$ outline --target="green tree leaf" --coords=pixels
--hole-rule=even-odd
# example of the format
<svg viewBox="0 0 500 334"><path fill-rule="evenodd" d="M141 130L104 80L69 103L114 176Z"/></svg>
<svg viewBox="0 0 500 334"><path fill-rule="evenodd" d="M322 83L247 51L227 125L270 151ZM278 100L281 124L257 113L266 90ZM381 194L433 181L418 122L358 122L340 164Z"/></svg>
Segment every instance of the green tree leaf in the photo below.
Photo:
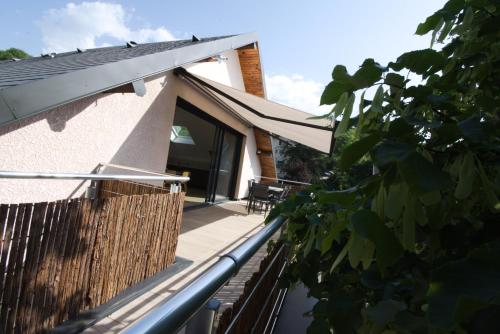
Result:
<svg viewBox="0 0 500 334"><path fill-rule="evenodd" d="M349 221L345 220L341 220L343 221L336 222L327 235L322 241L320 246L322 255L326 253L331 249L333 242L338 236L346 227Z"/></svg>
<svg viewBox="0 0 500 334"><path fill-rule="evenodd" d="M355 163L361 159L368 151L380 141L381 137L380 133L374 133L363 138L345 147L341 155L340 165L342 169L346 169L350 167Z"/></svg>
<svg viewBox="0 0 500 334"><path fill-rule="evenodd" d="M404 203L403 199L407 197L407 192L408 190L406 185L400 182L401 183L394 183L389 186L387 199L385 203L385 213L387 217L394 220L399 218L403 210Z"/></svg>
<svg viewBox="0 0 500 334"><path fill-rule="evenodd" d="M395 320L397 314L407 309L406 304L395 300L389 299L387 300L383 300L374 306L367 308L367 315L370 320L371 321L379 325L384 325Z"/></svg>
<svg viewBox="0 0 500 334"><path fill-rule="evenodd" d="M474 312L478 310L477 307L468 307L468 305L476 305L479 303L485 306L495 298L500 296L500 256L500 247L498 243L485 246L474 251L465 259L450 262L438 268L433 271L429 288L428 295L429 306L428 309L428 318L430 323L437 328L448 331L456 328L457 324L471 316Z"/></svg>
<svg viewBox="0 0 500 334"><path fill-rule="evenodd" d="M500 211L500 203L498 199L492 184L487 175L484 169L480 160L476 158L476 162L478 169L478 173L480 177L482 183L483 189L482 188L483 192L484 193L489 205L493 210Z"/></svg>
<svg viewBox="0 0 500 334"><path fill-rule="evenodd" d="M473 142L480 142L487 139L487 137L485 132L483 123L481 123L480 118L476 116L472 116L467 119L463 121L458 123L458 126L465 138Z"/></svg>
<svg viewBox="0 0 500 334"><path fill-rule="evenodd" d="M416 33L418 35L424 35L433 30L434 30L439 23L441 19L441 15L440 15L436 13L436 14L433 15L428 17L425 22L419 24L417 28Z"/></svg>
<svg viewBox="0 0 500 334"><path fill-rule="evenodd" d="M335 269L344 259L347 254L349 245L349 243L347 243L342 249L341 251L336 258L332 265L330 269L330 273L332 273Z"/></svg>
<svg viewBox="0 0 500 334"><path fill-rule="evenodd" d="M434 72L440 69L442 69L446 62L446 58L440 53L432 49L424 49L422 50L413 51L405 53L399 57L395 63L390 63L389 65L393 70L399 71L405 68L410 70L415 73L423 75L428 73L431 68L435 68Z"/></svg>
<svg viewBox="0 0 500 334"><path fill-rule="evenodd" d="M338 203L344 206L348 206L352 204L356 197L356 188L351 188L341 191L322 191L317 194L318 197L317 202L321 204L334 204Z"/></svg>
<svg viewBox="0 0 500 334"><path fill-rule="evenodd" d="M419 154L415 152L409 155L403 160L398 163L398 168L401 174L412 190L413 190L418 194L423 194L442 189L447 186L450 182L448 175Z"/></svg>
<svg viewBox="0 0 500 334"><path fill-rule="evenodd" d="M405 209L403 215L402 225L403 229L402 243L404 248L409 251L413 252L415 249L415 232L416 210L416 200L412 196L408 196L405 204Z"/></svg>
<svg viewBox="0 0 500 334"><path fill-rule="evenodd" d="M336 118L340 116L344 110L347 102L348 102L348 95L347 93L343 93L335 105L332 111L333 111L334 117Z"/></svg>
<svg viewBox="0 0 500 334"><path fill-rule="evenodd" d="M382 108L384 93L383 87L381 86L379 86L373 98L373 100L371 106L371 110L376 113L380 113L382 112Z"/></svg>
<svg viewBox="0 0 500 334"><path fill-rule="evenodd" d="M365 271L372 263L375 246L371 241L358 235L357 233L353 232L348 243L348 255L349 261L352 267L356 268L361 262Z"/></svg>
<svg viewBox="0 0 500 334"><path fill-rule="evenodd" d="M356 87L356 89L366 88L372 86L376 82L381 79L382 74L385 70L381 66L372 59L366 59L361 66L355 73L352 77L352 81Z"/></svg>
<svg viewBox="0 0 500 334"><path fill-rule="evenodd" d="M396 73L388 73L385 78L384 81L385 84L390 86L395 87L400 89L403 88L405 79L404 78L403 76Z"/></svg>
<svg viewBox="0 0 500 334"><path fill-rule="evenodd" d="M347 71L347 68L343 65L336 65L333 70L332 74L332 78L333 80L342 81L350 81L350 77Z"/></svg>
<svg viewBox="0 0 500 334"><path fill-rule="evenodd" d="M471 152L467 152L467 154L463 157L462 162L460 166L459 176L459 180L457 186L455 190L455 197L459 199L465 199L471 194L476 174L476 169L474 161L474 157Z"/></svg>
<svg viewBox="0 0 500 334"><path fill-rule="evenodd" d="M334 136L336 138L344 134L348 127L353 108L353 106L355 98L354 94L351 94L346 103L346 105L343 113L343 117L341 121L338 126Z"/></svg>
<svg viewBox="0 0 500 334"><path fill-rule="evenodd" d="M376 214L368 210L361 210L354 213L351 217L351 221L355 232L374 243L376 248L376 254L377 264L382 270L391 265L400 258L403 252L401 245L395 236L380 220Z"/></svg>
<svg viewBox="0 0 500 334"><path fill-rule="evenodd" d="M372 158L377 166L381 167L393 162L401 161L407 159L414 151L414 147L408 144L403 142L399 142L391 140L385 140L375 147L372 151Z"/></svg>

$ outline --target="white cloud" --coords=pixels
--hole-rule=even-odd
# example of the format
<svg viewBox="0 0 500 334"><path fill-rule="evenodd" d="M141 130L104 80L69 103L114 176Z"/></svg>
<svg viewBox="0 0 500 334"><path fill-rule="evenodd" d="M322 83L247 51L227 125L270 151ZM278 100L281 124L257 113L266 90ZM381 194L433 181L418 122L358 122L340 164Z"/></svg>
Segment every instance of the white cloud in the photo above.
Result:
<svg viewBox="0 0 500 334"><path fill-rule="evenodd" d="M37 23L41 30L44 46L44 52L59 52L73 50L77 48L93 48L98 46L109 45L108 40L115 42L120 42L133 40L139 43L146 42L163 41L175 39L173 35L163 26L154 29L146 28L135 30L131 29L127 26L127 22L133 15L133 10L127 11L120 4L116 4L103 2L83 2L79 4L69 3L63 7L56 9L51 9L45 12L42 18ZM107 42L98 44L98 39L105 38Z"/></svg>
<svg viewBox="0 0 500 334"><path fill-rule="evenodd" d="M307 112L319 115L327 113L331 108L331 106L319 106L320 101L320 97L324 89L324 85L313 80L307 79L300 75L295 74L291 76L281 75L266 75L266 90L268 99Z"/></svg>

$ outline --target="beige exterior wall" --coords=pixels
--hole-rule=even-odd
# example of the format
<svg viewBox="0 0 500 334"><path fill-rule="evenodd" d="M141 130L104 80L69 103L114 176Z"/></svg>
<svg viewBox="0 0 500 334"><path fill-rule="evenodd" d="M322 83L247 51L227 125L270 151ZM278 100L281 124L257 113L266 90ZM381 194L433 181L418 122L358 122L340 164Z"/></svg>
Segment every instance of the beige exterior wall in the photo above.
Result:
<svg viewBox="0 0 500 334"><path fill-rule="evenodd" d="M253 133L249 127L170 72L146 79L146 95L142 97L129 93L99 94L73 102L33 117L0 128L0 170L48 172L91 172L100 162L124 165L156 171L164 171L167 161L170 135L175 109L176 96L181 97L247 136L244 157L240 165L240 174L245 182L240 182L236 192L242 198L247 190L246 179L255 171L261 171L255 151ZM87 185L79 181L61 180L12 180L0 179L0 203L13 203L50 201L80 196L85 190ZM210 78L237 87L242 84L241 71L233 53L228 52L228 61L219 63L214 62L191 66L191 70L205 73ZM236 65L238 70L235 75Z"/></svg>
<svg viewBox="0 0 500 334"><path fill-rule="evenodd" d="M244 142L244 148L242 152L240 170L238 176L237 189L236 196L239 198L245 198L248 194L248 180L252 179L256 179L256 176L261 176L261 169L257 154L257 147L256 143L253 129L249 128L246 135Z"/></svg>
<svg viewBox="0 0 500 334"><path fill-rule="evenodd" d="M245 88L240 66L238 53L234 49L221 54L222 57L228 59L218 62L205 62L192 64L186 67L191 73L205 77L222 84L230 86L244 91Z"/></svg>

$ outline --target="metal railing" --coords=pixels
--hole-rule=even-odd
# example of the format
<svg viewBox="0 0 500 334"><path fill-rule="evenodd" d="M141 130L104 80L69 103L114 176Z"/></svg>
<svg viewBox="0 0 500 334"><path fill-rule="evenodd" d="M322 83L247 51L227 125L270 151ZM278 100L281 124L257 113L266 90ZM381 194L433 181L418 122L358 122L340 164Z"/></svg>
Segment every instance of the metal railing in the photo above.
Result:
<svg viewBox="0 0 500 334"><path fill-rule="evenodd" d="M198 311L202 309L216 292L225 285L228 280L255 254L260 247L264 245L279 229L286 221L281 217L276 218L248 240L230 252L222 256L218 261L199 276L191 283L176 293L163 304L154 309L148 314L125 331L128 334L145 333L150 334L171 333L175 333L185 325Z"/></svg>
<svg viewBox="0 0 500 334"><path fill-rule="evenodd" d="M159 175L151 175L105 174L79 173L62 173L40 172L29 172L7 171L0 171L0 178L9 179L50 179L73 180L93 180L97 181L108 180L118 180L141 181L156 181L179 182L185 182L189 181L189 177L166 175L163 176Z"/></svg>
<svg viewBox="0 0 500 334"><path fill-rule="evenodd" d="M267 177L263 176L255 176L256 179L265 179L274 180L283 183L288 183L293 184L304 185L308 186L312 184L311 183L295 181L291 180L276 178Z"/></svg>
<svg viewBox="0 0 500 334"><path fill-rule="evenodd" d="M89 180L93 181L112 180L143 181L165 181L168 183L172 183L176 182L183 183L189 181L189 177L156 172L146 170L132 167L114 164L99 163L94 173L71 173L49 172L31 172L9 171L0 171L0 178L13 179L50 179L73 180ZM99 174L102 167L107 167L133 171L152 175L122 174Z"/></svg>
<svg viewBox="0 0 500 334"><path fill-rule="evenodd" d="M177 182L185 182L189 181L189 177L186 177L173 174L157 172L138 168L116 164L106 163L99 163L96 169L97 173L98 172L102 171L103 166L104 167L120 169L137 172L148 174L164 176L170 176L182 179Z"/></svg>
<svg viewBox="0 0 500 334"><path fill-rule="evenodd" d="M99 163L92 173L76 173L42 172L0 171L0 179L38 179L61 180L83 180L72 192L69 197L72 197L80 188L86 184L86 181L92 181L86 192L85 196L89 198L96 198L99 181L109 180L122 181L161 181L170 184L170 192L175 193L181 191L181 183L189 182L190 178L186 176L179 176L170 174L155 172L127 166L113 164ZM132 171L150 175L126 174L106 174L100 173L103 167L107 167Z"/></svg>

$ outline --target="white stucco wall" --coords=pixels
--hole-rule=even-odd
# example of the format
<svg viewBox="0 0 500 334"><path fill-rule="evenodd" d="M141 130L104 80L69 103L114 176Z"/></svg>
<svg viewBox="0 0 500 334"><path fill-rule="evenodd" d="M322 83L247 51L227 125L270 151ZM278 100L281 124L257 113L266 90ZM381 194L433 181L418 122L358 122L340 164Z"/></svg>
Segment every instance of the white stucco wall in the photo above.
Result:
<svg viewBox="0 0 500 334"><path fill-rule="evenodd" d="M33 117L0 128L0 170L21 171L62 172L90 172L101 162L125 165L155 171L165 171L168 156L170 132L174 115L177 95L181 97L248 137L239 172L242 181L236 191L237 197L243 197L247 190L247 179L260 173L260 166L255 151L255 139L248 126L224 110L218 105L174 75L172 71L149 78L146 82L146 95L142 97L129 93L99 94L73 102ZM85 191L86 185L81 186L80 181L58 180L12 180L0 179L0 203L13 203L50 201L79 196ZM228 52L229 59L220 63L214 62L197 64L191 67L204 73L206 77L240 88L243 82L236 52Z"/></svg>
<svg viewBox="0 0 500 334"><path fill-rule="evenodd" d="M249 128L247 132L246 137L245 144L243 149L242 156L241 168L239 174L237 186L237 190L236 194L237 198L243 198L248 196L248 180L253 179L261 175L261 169L260 162L256 153L257 149L253 128Z"/></svg>
<svg viewBox="0 0 500 334"><path fill-rule="evenodd" d="M196 63L185 67L193 74L202 76L225 85L227 85L244 91L245 90L238 54L234 49L221 54L222 56L227 58L227 60Z"/></svg>
<svg viewBox="0 0 500 334"><path fill-rule="evenodd" d="M0 169L16 171L75 172L91 172L99 162L107 162L160 171L165 169L170 134L168 130L171 126L175 104L174 86L166 83L174 76L170 73L147 80L146 85L147 93L143 98L131 93L98 94L63 106L5 127L0 128ZM73 193L81 181L57 180L0 180L0 203L10 203L48 201L79 195L85 190L85 186Z"/></svg>

